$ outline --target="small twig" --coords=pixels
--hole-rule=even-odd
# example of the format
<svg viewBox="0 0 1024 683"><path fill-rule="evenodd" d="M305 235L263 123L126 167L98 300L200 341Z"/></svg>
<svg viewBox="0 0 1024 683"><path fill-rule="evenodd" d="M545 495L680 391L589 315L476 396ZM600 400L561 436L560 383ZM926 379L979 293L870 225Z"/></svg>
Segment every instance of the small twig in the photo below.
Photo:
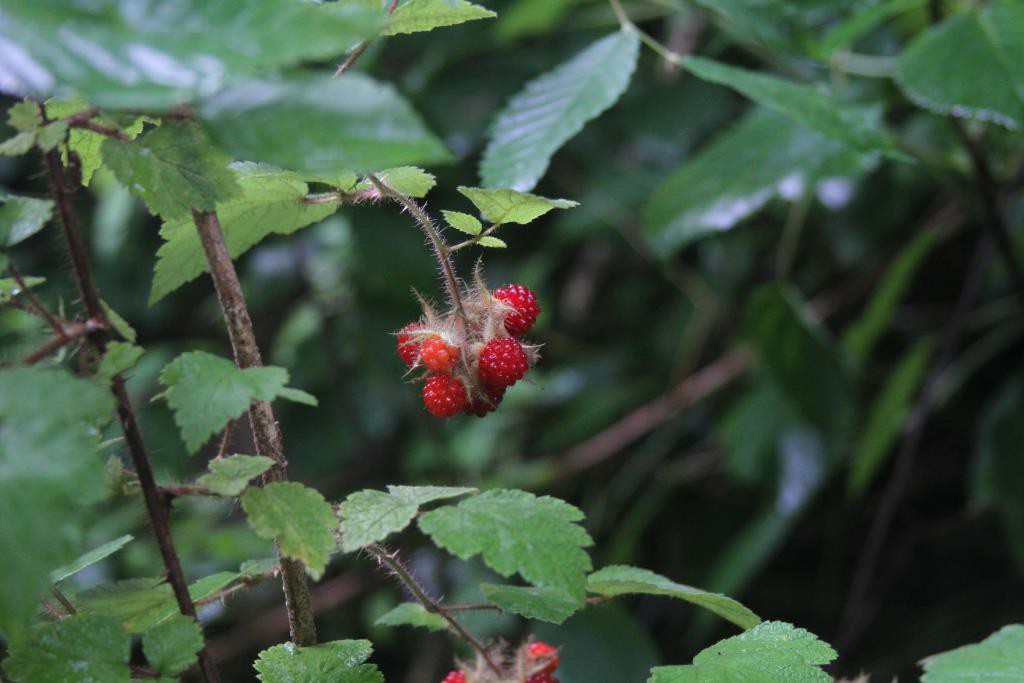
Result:
<svg viewBox="0 0 1024 683"><path fill-rule="evenodd" d="M486 611L490 610L500 612L504 611L499 606L492 603L471 603L467 604L450 604L452 605L439 604L438 606L442 611L449 612L480 611Z"/></svg>
<svg viewBox="0 0 1024 683"><path fill-rule="evenodd" d="M59 332L52 339L42 346L24 357L22 363L29 365L34 364L71 342L86 336L94 332L106 329L105 322L91 319L83 323L71 322L61 325Z"/></svg>
<svg viewBox="0 0 1024 683"><path fill-rule="evenodd" d="M674 66L684 67L684 56L675 52L636 26L629 18L619 0L609 0L612 9L623 31L634 31L642 43L657 54L668 63Z"/></svg>
<svg viewBox="0 0 1024 683"><path fill-rule="evenodd" d="M55 585L52 585L51 592L61 605L62 605L69 615L75 615L79 612L74 605L62 591Z"/></svg>
<svg viewBox="0 0 1024 683"><path fill-rule="evenodd" d="M499 229L504 224L496 223L491 226L478 235L459 243L448 247L447 250L449 254L460 250L464 248L478 244L481 238L491 235Z"/></svg>
<svg viewBox="0 0 1024 683"><path fill-rule="evenodd" d="M233 433L236 423L236 419L230 419L224 429L222 437L215 459L225 457L230 444Z"/></svg>
<svg viewBox="0 0 1024 683"><path fill-rule="evenodd" d="M92 109L70 116L64 120L69 127L89 130L105 136L115 138L129 143L132 139L128 134L116 127L107 125L95 120L95 117L99 114L98 110Z"/></svg>
<svg viewBox="0 0 1024 683"><path fill-rule="evenodd" d="M199 485L183 484L158 484L159 490L166 500L171 500L178 497L188 496L205 497L226 497L207 488Z"/></svg>
<svg viewBox="0 0 1024 683"><path fill-rule="evenodd" d="M59 335L62 331L62 326L59 320L53 315L31 290L24 280L12 261L8 261L7 268L13 278L19 287L19 293L24 294L30 305L39 315L45 319L53 331Z"/></svg>
<svg viewBox="0 0 1024 683"><path fill-rule="evenodd" d="M279 573L280 569L279 565L276 565L269 570L260 574L242 577L234 584L213 594L200 599L196 601L196 605L199 606L222 601L235 593L274 577Z"/></svg>
<svg viewBox="0 0 1024 683"><path fill-rule="evenodd" d="M493 660L485 646L481 643L471 634L450 614L446 608L431 597L400 561L395 553L389 552L379 545L373 544L367 547L367 551L393 574L425 608L429 612L442 616L454 631L471 645L483 658L495 674L502 676L501 670Z"/></svg>
<svg viewBox="0 0 1024 683"><path fill-rule="evenodd" d="M360 42L350 53L343 63L337 68L332 77L337 78L351 68L355 63L365 52L374 41L372 38ZM390 16L395 10L398 4L398 0L391 0L387 10L387 15Z"/></svg>

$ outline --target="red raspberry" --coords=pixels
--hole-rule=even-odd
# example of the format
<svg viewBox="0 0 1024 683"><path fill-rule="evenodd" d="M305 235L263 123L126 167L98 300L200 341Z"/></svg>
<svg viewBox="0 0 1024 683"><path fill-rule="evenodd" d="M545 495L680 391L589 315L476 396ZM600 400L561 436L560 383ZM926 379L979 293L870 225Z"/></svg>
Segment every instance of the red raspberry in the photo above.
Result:
<svg viewBox="0 0 1024 683"><path fill-rule="evenodd" d="M476 398L466 407L465 412L479 417L483 417L490 412L495 411L502 400L505 393L505 387L485 386L485 391L487 395L486 399L482 398Z"/></svg>
<svg viewBox="0 0 1024 683"><path fill-rule="evenodd" d="M509 284L495 290L493 296L511 306L514 310L507 312L504 323L506 329L512 336L522 336L530 330L542 310L537 301L536 295L528 288L519 284Z"/></svg>
<svg viewBox="0 0 1024 683"><path fill-rule="evenodd" d="M397 335L397 350L399 355L405 364L410 368L414 366L420 353L420 344L413 335L408 334L422 328L421 322L411 322L400 329Z"/></svg>
<svg viewBox="0 0 1024 683"><path fill-rule="evenodd" d="M447 343L440 336L434 335L424 340L420 346L419 361L432 371L437 373L450 374L460 355L460 349L456 346Z"/></svg>
<svg viewBox="0 0 1024 683"><path fill-rule="evenodd" d="M559 683L559 679L554 678L552 673L548 671L544 671L539 673L531 675L526 679L526 683Z"/></svg>
<svg viewBox="0 0 1024 683"><path fill-rule="evenodd" d="M467 683L467 678L465 673L461 671L451 671L442 681L441 683Z"/></svg>
<svg viewBox="0 0 1024 683"><path fill-rule="evenodd" d="M485 384L497 387L505 387L510 386L523 377L529 369L529 362L527 356L520 343L515 339L506 337L493 339L486 344L479 355L479 376Z"/></svg>
<svg viewBox="0 0 1024 683"><path fill-rule="evenodd" d="M542 641L539 641L528 644L527 653L530 659L540 659L548 661L547 666L543 669L542 673L553 673L558 666L559 662L559 656L558 649L551 645Z"/></svg>
<svg viewBox="0 0 1024 683"><path fill-rule="evenodd" d="M428 377L423 387L422 396L424 404L428 412L437 417L450 417L464 410L469 402L466 390L461 380L442 374L436 374Z"/></svg>

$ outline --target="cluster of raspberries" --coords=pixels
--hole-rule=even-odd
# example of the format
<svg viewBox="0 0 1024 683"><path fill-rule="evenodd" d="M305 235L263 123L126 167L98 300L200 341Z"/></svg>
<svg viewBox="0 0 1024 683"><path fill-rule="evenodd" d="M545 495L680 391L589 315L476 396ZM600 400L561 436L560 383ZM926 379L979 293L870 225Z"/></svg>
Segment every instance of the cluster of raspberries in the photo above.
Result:
<svg viewBox="0 0 1024 683"><path fill-rule="evenodd" d="M427 411L438 418L447 418L463 412L481 417L496 409L509 386L522 379L538 359L538 347L524 343L520 338L530 330L541 310L534 293L523 285L509 284L490 293L478 278L476 287L466 293L459 309L440 315L424 302L422 319L405 325L397 334L397 351L410 370L425 369L422 397Z"/></svg>
<svg viewBox="0 0 1024 683"><path fill-rule="evenodd" d="M515 669L508 678L502 678L502 682L515 683L560 683L553 675L560 662L558 649L546 643L537 641L524 644L520 649L511 668ZM463 669L451 671L440 683L480 683L493 680L490 670L485 668L478 662L476 670L468 673Z"/></svg>

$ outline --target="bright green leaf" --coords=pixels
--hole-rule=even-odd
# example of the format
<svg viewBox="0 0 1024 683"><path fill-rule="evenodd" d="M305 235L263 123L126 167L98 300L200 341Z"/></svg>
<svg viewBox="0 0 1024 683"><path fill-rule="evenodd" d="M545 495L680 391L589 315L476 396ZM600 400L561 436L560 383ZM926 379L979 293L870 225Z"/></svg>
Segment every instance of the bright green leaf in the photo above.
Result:
<svg viewBox="0 0 1024 683"><path fill-rule="evenodd" d="M36 141L42 151L45 152L51 151L64 141L68 134L69 127L67 123L62 121L58 121L47 125L38 131L36 137Z"/></svg>
<svg viewBox="0 0 1024 683"><path fill-rule="evenodd" d="M319 405L318 401L315 396L305 391L290 387L286 387L278 393L279 397L287 400L305 405L315 407Z"/></svg>
<svg viewBox="0 0 1024 683"><path fill-rule="evenodd" d="M125 372L134 367L144 353L143 349L130 343L113 341L109 343L96 374L96 379L103 384L109 384L114 376Z"/></svg>
<svg viewBox="0 0 1024 683"><path fill-rule="evenodd" d="M230 456L212 459L208 465L209 472L198 478L197 484L207 488L217 494L230 497L239 495L248 485L249 481L263 474L273 466L273 460L264 456L255 456L236 454Z"/></svg>
<svg viewBox="0 0 1024 683"><path fill-rule="evenodd" d="M349 73L335 79L328 76L294 76L289 79L270 79L238 83L210 98L200 106L198 114L215 140L238 158L269 163L287 170L317 174L336 174L344 171L369 172L385 167L406 164L426 164L447 161L451 156L440 140L428 131L418 115L392 86L375 81L361 74Z"/></svg>
<svg viewBox="0 0 1024 683"><path fill-rule="evenodd" d="M308 647L299 647L291 643L277 645L261 652L254 665L261 683L384 683L384 678L375 665L364 663L372 653L372 644L365 640L343 640L330 642Z"/></svg>
<svg viewBox="0 0 1024 683"><path fill-rule="evenodd" d="M104 314L114 331L128 342L135 343L137 336L136 332L126 320L111 307L105 301L101 300L101 304Z"/></svg>
<svg viewBox="0 0 1024 683"><path fill-rule="evenodd" d="M458 506L448 506L426 513L419 518L419 526L438 545L464 560L480 554L487 565L506 578L517 572L533 585L560 588L575 596L582 596L585 586L585 573L591 569L591 561L585 549L592 544L591 538L578 523L584 515L572 505L548 496L538 497L524 491L496 489L463 501Z"/></svg>
<svg viewBox="0 0 1024 683"><path fill-rule="evenodd" d="M19 133L12 137L0 143L0 155L5 156L19 156L27 153L33 146L35 142L36 136L34 132Z"/></svg>
<svg viewBox="0 0 1024 683"><path fill-rule="evenodd" d="M386 185L405 195L422 199L436 184L435 176L417 167L411 166L405 166L387 169L373 174ZM369 188L374 186L369 181L365 181L359 185L365 185Z"/></svg>
<svg viewBox="0 0 1024 683"><path fill-rule="evenodd" d="M500 239L492 236L484 236L479 238L477 244L483 247L498 248L507 248L507 243Z"/></svg>
<svg viewBox="0 0 1024 683"><path fill-rule="evenodd" d="M565 199L550 199L536 195L509 189L489 189L458 186L458 191L469 199L477 208L485 219L491 222L500 224L509 223L527 224L554 209L566 209L578 206L577 202Z"/></svg>
<svg viewBox="0 0 1024 683"><path fill-rule="evenodd" d="M360 491L349 495L339 507L339 516L341 520L342 550L349 552L384 539L391 534L403 530L414 519L421 505L434 501L456 497L475 492L474 488L425 486L421 487L389 486L389 492L370 490Z"/></svg>
<svg viewBox="0 0 1024 683"><path fill-rule="evenodd" d="M692 665L659 667L653 669L647 683L693 683L711 681L718 683L831 683L832 677L819 668L833 660L837 655L832 648L807 631L783 622L765 622L743 633L721 641L703 650L695 656Z"/></svg>
<svg viewBox="0 0 1024 683"><path fill-rule="evenodd" d="M51 219L54 205L52 201L13 195L0 190L0 248L9 248L39 232Z"/></svg>
<svg viewBox="0 0 1024 683"><path fill-rule="evenodd" d="M89 186L93 175L102 163L102 145L107 136L97 132L82 128L72 128L69 134L67 147L79 157L82 186ZM45 105L47 115L50 119L67 117L90 109L89 103L80 96L66 99L47 101ZM158 121L145 116L137 116L126 125L116 117L100 115L92 119L98 123L118 129L131 139L135 140L142 131L146 122L158 123ZM67 162L66 152L63 159Z"/></svg>
<svg viewBox="0 0 1024 683"><path fill-rule="evenodd" d="M376 620L375 625L393 626L406 625L425 628L432 631L439 631L447 629L448 623L443 616L427 611L423 605L417 602L406 602L397 606Z"/></svg>
<svg viewBox="0 0 1024 683"><path fill-rule="evenodd" d="M408 34L433 30L437 28L455 25L469 21L495 17L497 13L465 0L407 0L393 12L382 35Z"/></svg>
<svg viewBox="0 0 1024 683"><path fill-rule="evenodd" d="M483 597L504 610L524 617L556 624L561 624L586 604L580 596L572 594L560 588L548 586L531 587L491 585L485 583L480 586Z"/></svg>
<svg viewBox="0 0 1024 683"><path fill-rule="evenodd" d="M590 575L587 580L587 591L606 597L612 597L628 594L637 594L660 595L677 598L700 606L745 629L755 626L761 622L760 618L746 607L729 597L674 582L665 577L645 569L627 566L617 565L604 568Z"/></svg>
<svg viewBox="0 0 1024 683"><path fill-rule="evenodd" d="M480 170L482 184L487 187L507 187L526 192L534 187L547 169L551 156L590 121L612 106L627 88L637 63L640 41L635 31L622 30L601 39L555 69L526 84L510 101L498 116L492 128L492 137L484 153Z"/></svg>
<svg viewBox="0 0 1024 683"><path fill-rule="evenodd" d="M960 683L967 681L974 683L992 683L1024 680L1024 624L1007 625L981 642L931 656L921 662L925 671L921 683Z"/></svg>
<svg viewBox="0 0 1024 683"><path fill-rule="evenodd" d="M482 225L476 217L466 213L446 210L441 211L448 225L457 230L470 235L479 235L482 230Z"/></svg>
<svg viewBox="0 0 1024 683"><path fill-rule="evenodd" d="M39 127L42 122L39 105L33 101L22 101L11 105L7 112L7 120L11 127L20 132L35 132Z"/></svg>
<svg viewBox="0 0 1024 683"><path fill-rule="evenodd" d="M131 642L129 637L114 620L99 616L77 615L56 622L39 624L25 640L14 644L3 668L7 676L20 683L126 683L131 680L131 672L128 666Z"/></svg>
<svg viewBox="0 0 1024 683"><path fill-rule="evenodd" d="M203 646L203 635L200 626L193 618L181 614L177 614L169 619L149 630L143 636L143 650L150 667L158 673L166 675L174 675L187 669L195 663L199 651Z"/></svg>
<svg viewBox="0 0 1024 683"><path fill-rule="evenodd" d="M61 581L86 568L102 560L118 551L135 538L131 535L127 534L103 544L82 555L71 563L55 570L50 573L50 580L54 583Z"/></svg>
<svg viewBox="0 0 1024 683"><path fill-rule="evenodd" d="M294 482L271 483L262 488L250 487L242 495L241 501L251 527L260 537L276 540L282 554L304 562L310 575L316 579L320 577L335 546L334 532L336 520L333 510L320 493L313 489Z"/></svg>

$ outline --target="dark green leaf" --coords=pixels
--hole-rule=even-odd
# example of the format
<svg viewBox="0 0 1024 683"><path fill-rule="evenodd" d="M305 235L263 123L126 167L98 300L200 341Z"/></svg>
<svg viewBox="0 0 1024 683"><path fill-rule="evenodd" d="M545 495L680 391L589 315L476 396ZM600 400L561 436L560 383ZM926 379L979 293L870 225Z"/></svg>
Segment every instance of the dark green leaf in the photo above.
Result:
<svg viewBox="0 0 1024 683"><path fill-rule="evenodd" d="M338 508L341 521L342 549L348 552L385 539L391 534L403 530L415 517L421 505L434 501L452 498L475 492L474 488L426 486L421 487L389 486L387 492L366 490L350 494Z"/></svg>
<svg viewBox="0 0 1024 683"><path fill-rule="evenodd" d="M485 598L507 611L531 619L557 624L561 624L584 606L584 602L580 597L557 587L545 586L533 587L505 586L481 584L481 592Z"/></svg>
<svg viewBox="0 0 1024 683"><path fill-rule="evenodd" d="M921 683L959 683L965 681L976 683L993 683L1018 680L1024 680L1024 624L1007 625L979 643L965 646L926 658L921 663L925 671Z"/></svg>
<svg viewBox="0 0 1024 683"><path fill-rule="evenodd" d="M381 34L386 35L405 34L428 31L436 28L460 24L469 21L495 17L497 13L465 0L407 0L394 11L388 20L387 26Z"/></svg>
<svg viewBox="0 0 1024 683"><path fill-rule="evenodd" d="M173 675L188 669L195 663L199 651L203 646L203 635L200 626L193 618L178 614L149 630L143 636L143 650L150 667L160 674Z"/></svg>
<svg viewBox="0 0 1024 683"><path fill-rule="evenodd" d="M376 620L377 625L395 626L406 625L425 628L431 631L438 631L447 629L448 623L441 615L430 612L421 604L417 602L407 602L397 606Z"/></svg>
<svg viewBox="0 0 1024 683"><path fill-rule="evenodd" d="M261 652L254 665L261 683L384 683L384 678L375 665L364 663L372 652L371 642L364 640L341 640L308 647L298 647L291 643L277 645Z"/></svg>
<svg viewBox="0 0 1024 683"><path fill-rule="evenodd" d="M57 583L86 568L102 560L116 552L132 541L134 537L127 534L103 544L84 554L68 565L59 568L51 572L50 579L53 583Z"/></svg>
<svg viewBox="0 0 1024 683"><path fill-rule="evenodd" d="M276 541L282 554L303 561L312 577L318 579L322 574L330 555L336 548L334 533L336 519L333 510L320 493L313 489L294 482L271 483L262 488L254 487L247 488L241 498L242 506L246 513L251 528L261 537Z"/></svg>
<svg viewBox="0 0 1024 683"><path fill-rule="evenodd" d="M97 380L104 384L109 384L114 376L125 372L134 367L144 353L143 349L130 343L114 341L109 343L96 374Z"/></svg>
<svg viewBox="0 0 1024 683"><path fill-rule="evenodd" d="M35 628L25 640L14 644L4 665L5 673L19 683L126 683L132 679L128 664L131 641L115 620L98 616L79 615L65 618L57 622L41 624Z"/></svg>
<svg viewBox="0 0 1024 683"><path fill-rule="evenodd" d="M0 190L0 248L9 248L39 232L51 218L54 205L52 201L13 195Z"/></svg>
<svg viewBox="0 0 1024 683"><path fill-rule="evenodd" d="M205 487L218 494L225 496L238 496L248 485L249 481L269 470L273 465L273 460L264 456L236 455L212 459L209 464L209 472L198 478L197 484Z"/></svg>

